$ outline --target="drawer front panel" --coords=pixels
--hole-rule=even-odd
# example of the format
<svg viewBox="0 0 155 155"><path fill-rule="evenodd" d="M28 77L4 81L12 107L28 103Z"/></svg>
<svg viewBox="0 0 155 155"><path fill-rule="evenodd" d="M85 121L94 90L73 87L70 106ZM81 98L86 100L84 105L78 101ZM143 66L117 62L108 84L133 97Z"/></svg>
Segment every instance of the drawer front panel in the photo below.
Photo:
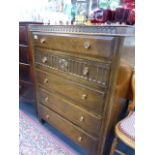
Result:
<svg viewBox="0 0 155 155"><path fill-rule="evenodd" d="M111 58L113 54L115 41L115 37L107 36L102 37L100 36L87 36L71 35L73 36L67 35L54 35L50 34L46 35L41 33L33 32L33 40L35 45L39 47L42 47L52 49L59 50L67 52L76 53L80 53L84 55L88 55L95 56L99 57L99 56L107 58Z"/></svg>
<svg viewBox="0 0 155 155"><path fill-rule="evenodd" d="M29 51L28 53L29 49L28 47L23 47L19 46L19 61L23 63L29 63Z"/></svg>
<svg viewBox="0 0 155 155"><path fill-rule="evenodd" d="M88 135L87 135L71 123L63 118L59 115L51 110L39 104L38 107L38 109L39 117L43 119L60 131L65 135L75 142L76 143L85 148L91 151L95 149L96 147L96 139L94 139Z"/></svg>
<svg viewBox="0 0 155 155"><path fill-rule="evenodd" d="M22 44L27 45L28 43L27 29L27 27L25 26L19 26L19 44Z"/></svg>
<svg viewBox="0 0 155 155"><path fill-rule="evenodd" d="M19 94L20 95L19 100L21 103L22 101L25 102L30 103L34 103L35 101L35 94L33 86L30 82L30 84L28 84L22 81L20 81L19 84L20 89Z"/></svg>
<svg viewBox="0 0 155 155"><path fill-rule="evenodd" d="M105 88L108 82L110 70L110 63L106 62L100 62L84 59L78 58L74 56L69 56L58 54L57 52L47 51L43 51L39 49L36 49L35 54L35 63L49 68L53 70L58 70L79 78L93 83L98 85L105 86Z"/></svg>
<svg viewBox="0 0 155 155"><path fill-rule="evenodd" d="M60 77L54 74L52 74L52 75L45 72L42 72L38 70L37 73L37 80L43 87L44 88L50 91L54 91L62 95L63 95L69 99L71 99L73 103L77 104L78 103L91 110L95 112L101 112L104 101L104 91L103 93L95 91L96 90L89 89L78 84L67 80Z"/></svg>
<svg viewBox="0 0 155 155"><path fill-rule="evenodd" d="M22 80L27 81L31 81L31 76L30 69L30 65L25 64L21 64L20 62L19 67L19 79Z"/></svg>
<svg viewBox="0 0 155 155"><path fill-rule="evenodd" d="M83 129L91 134L95 135L96 137L99 133L99 132L101 124L101 118L96 117L93 115L88 113L81 108L78 107L70 103L66 100L65 99L54 94L49 93L46 91L40 88L37 94L40 103L41 103L60 114L62 116L71 121L75 124L79 126Z"/></svg>

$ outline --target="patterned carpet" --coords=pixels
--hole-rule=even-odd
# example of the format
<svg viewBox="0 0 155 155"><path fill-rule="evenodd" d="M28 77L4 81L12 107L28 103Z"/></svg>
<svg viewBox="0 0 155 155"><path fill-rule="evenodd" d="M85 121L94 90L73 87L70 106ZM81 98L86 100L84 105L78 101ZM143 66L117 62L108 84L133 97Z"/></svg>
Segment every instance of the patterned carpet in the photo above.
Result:
<svg viewBox="0 0 155 155"><path fill-rule="evenodd" d="M54 137L45 129L38 123L37 123L34 121L26 114L22 111L20 109L19 118L20 122L19 123L19 131L20 135L19 136L20 143L19 152L20 150L19 155L74 155L76 154L71 151Z"/></svg>

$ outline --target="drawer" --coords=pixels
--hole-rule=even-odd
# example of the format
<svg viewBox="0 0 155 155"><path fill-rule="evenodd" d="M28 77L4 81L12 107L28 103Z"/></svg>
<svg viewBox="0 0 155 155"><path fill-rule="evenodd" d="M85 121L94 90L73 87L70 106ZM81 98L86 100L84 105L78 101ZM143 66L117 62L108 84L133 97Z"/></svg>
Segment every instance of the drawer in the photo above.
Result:
<svg viewBox="0 0 155 155"><path fill-rule="evenodd" d="M20 89L19 94L19 98L20 102L34 103L35 99L35 94L34 89L32 83L27 83L23 81L20 81L19 83Z"/></svg>
<svg viewBox="0 0 155 155"><path fill-rule="evenodd" d="M36 49L35 52L35 61L37 66L38 64L49 68L53 70L56 70L64 72L72 76L77 77L83 80L88 81L91 83L98 84L96 85L106 86L108 82L110 71L110 62L104 60L100 60L96 59L96 62L93 58L93 60L89 60L85 58L81 58L70 55L64 55L63 53L59 52L52 51L50 50L46 50Z"/></svg>
<svg viewBox="0 0 155 155"><path fill-rule="evenodd" d="M61 97L56 95L56 94L49 93L46 91L42 89L39 89L39 91L37 93L38 98L39 102L45 105L51 109L55 111L61 115L62 116L71 121L75 124L83 129L87 132L96 136L100 133L99 132L101 124L101 118L95 116L87 112L81 108L72 104L66 100L61 96Z"/></svg>
<svg viewBox="0 0 155 155"><path fill-rule="evenodd" d="M73 141L79 145L83 147L88 150L92 151L95 150L96 146L97 139L87 134L71 123L56 113L43 106L39 104L38 107L38 113L40 118L46 121L53 126L62 133L68 137Z"/></svg>
<svg viewBox="0 0 155 155"><path fill-rule="evenodd" d="M27 27L25 26L19 26L19 44L22 44L27 45L28 43L27 29Z"/></svg>
<svg viewBox="0 0 155 155"><path fill-rule="evenodd" d="M19 66L19 79L22 80L27 81L31 81L31 77L30 66L29 64L20 63Z"/></svg>
<svg viewBox="0 0 155 155"><path fill-rule="evenodd" d="M105 95L104 92L99 92L93 89L88 88L78 84L79 83L72 82L60 77L55 74L51 74L37 70L37 74L36 75L38 83L42 85L42 87L50 91L56 92L62 95L71 100L72 100L73 103L82 105L83 106L89 110L93 111L94 112L101 112L104 103L104 99Z"/></svg>
<svg viewBox="0 0 155 155"><path fill-rule="evenodd" d="M20 46L19 47L19 61L23 63L29 63L29 48L28 47Z"/></svg>
<svg viewBox="0 0 155 155"><path fill-rule="evenodd" d="M66 34L60 35L48 34L36 32L33 32L33 41L36 46L45 48L57 50L74 53L80 53L84 55L94 56L99 57L112 58L115 49L114 47L116 38L111 36L94 36L76 35L64 35Z"/></svg>

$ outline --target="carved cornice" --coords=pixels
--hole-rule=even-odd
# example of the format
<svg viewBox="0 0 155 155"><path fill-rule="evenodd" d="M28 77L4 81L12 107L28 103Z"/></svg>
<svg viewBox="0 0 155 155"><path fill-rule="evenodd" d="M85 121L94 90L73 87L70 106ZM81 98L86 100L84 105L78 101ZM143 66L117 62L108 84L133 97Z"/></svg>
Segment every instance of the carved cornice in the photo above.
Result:
<svg viewBox="0 0 155 155"><path fill-rule="evenodd" d="M75 34L79 34L96 35L103 35L120 36L134 36L135 30L134 26L116 26L112 25L104 26L94 26L76 25L30 25L29 27L29 31L45 32L58 33Z"/></svg>

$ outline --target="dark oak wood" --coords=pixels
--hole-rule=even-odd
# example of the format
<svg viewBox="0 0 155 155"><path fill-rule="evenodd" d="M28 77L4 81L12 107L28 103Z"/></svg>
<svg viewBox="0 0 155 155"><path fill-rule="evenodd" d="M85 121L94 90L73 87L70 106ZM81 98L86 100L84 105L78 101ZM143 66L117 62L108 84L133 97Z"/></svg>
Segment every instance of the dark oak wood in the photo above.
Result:
<svg viewBox="0 0 155 155"><path fill-rule="evenodd" d="M72 140L90 152L90 154L97 155L108 154L105 149L109 142L108 140L112 127L114 126L120 115L126 106L126 102L129 98L130 81L134 64L134 27L122 26L72 26L60 26L51 25L47 26L29 26L29 36L31 48L33 55L33 68L35 75L35 80L34 78L36 92L38 115L39 118L46 121ZM128 53L131 53L128 60Z"/></svg>
<svg viewBox="0 0 155 155"><path fill-rule="evenodd" d="M77 53L85 55L100 56L107 58L113 57L112 56L114 52L113 46L115 43L116 39L115 37L99 36L85 36L69 35L65 34L61 35L52 34L44 35L44 33L34 32L33 35L33 41L35 46L50 49L56 50L65 51L73 53ZM68 46L69 45L71 46Z"/></svg>
<svg viewBox="0 0 155 155"><path fill-rule="evenodd" d="M32 78L33 78L32 65L32 54L30 50L28 36L28 25L33 24L40 24L42 23L32 22L19 22L19 86L20 90L19 95L20 101L23 102L34 103L35 101L34 88Z"/></svg>
<svg viewBox="0 0 155 155"><path fill-rule="evenodd" d="M78 83L72 82L57 76L53 74L51 75L45 72L41 72L37 70L36 74L37 78L38 84L43 85L41 86L49 91L51 91L51 90L64 96L68 99L72 100L75 104L79 104L87 108L92 111L99 113L101 113L102 108L104 104L104 92L94 91L96 90L92 89L79 85Z"/></svg>
<svg viewBox="0 0 155 155"><path fill-rule="evenodd" d="M20 50L19 55L19 62L24 63L30 64L28 63L30 63L29 56L29 52L27 52L29 49L30 48L26 45L22 46L24 45L19 45L19 52Z"/></svg>
<svg viewBox="0 0 155 155"><path fill-rule="evenodd" d="M61 97L57 95L44 90L45 89L39 88L38 95L37 93L40 103L55 111L67 119L71 121L75 124L79 126L83 129L89 133L93 135L98 136L100 130L101 122L101 117L98 117L78 106L75 106L75 104L71 102L70 102L61 96Z"/></svg>
<svg viewBox="0 0 155 155"><path fill-rule="evenodd" d="M110 70L110 68L111 62L107 60L101 59L102 60L93 58L95 59L94 60L90 59L89 61L88 57L85 58L78 55L76 55L72 56L66 53L65 56L63 52L56 51L52 50L38 49L39 48L35 49L35 61L36 67L46 71L48 68L52 71L57 70L71 75L71 78L76 77L78 78L76 79L83 79L84 81L88 81L90 86L90 82L96 84L96 85L106 87L108 81ZM46 66L47 67L42 67L42 66Z"/></svg>
<svg viewBox="0 0 155 155"><path fill-rule="evenodd" d="M85 132L78 127L74 125L56 113L54 111L50 110L44 106L43 106L39 104L38 107L39 107L38 110L40 116L39 117L43 119L49 123L50 123L59 130L63 133L69 137L76 143L86 148L87 149L91 150L92 153L96 148L96 144L97 138L95 138Z"/></svg>
<svg viewBox="0 0 155 155"><path fill-rule="evenodd" d="M31 77L30 68L30 64L24 63L19 63L19 70L20 74L19 75L19 79L25 81L31 81Z"/></svg>
<svg viewBox="0 0 155 155"><path fill-rule="evenodd" d="M28 44L28 38L27 29L26 25L20 25L19 28L19 44L26 45ZM19 24L20 24L20 23L19 22Z"/></svg>

